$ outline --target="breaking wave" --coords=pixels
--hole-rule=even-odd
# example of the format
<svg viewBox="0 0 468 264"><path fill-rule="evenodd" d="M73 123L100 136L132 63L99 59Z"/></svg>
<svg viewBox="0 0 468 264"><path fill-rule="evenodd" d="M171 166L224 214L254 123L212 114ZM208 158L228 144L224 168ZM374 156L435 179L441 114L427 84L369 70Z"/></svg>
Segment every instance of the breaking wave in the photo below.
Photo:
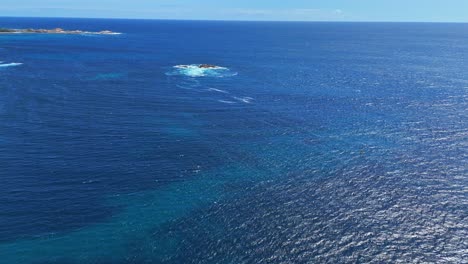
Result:
<svg viewBox="0 0 468 264"><path fill-rule="evenodd" d="M178 65L174 66L172 71L168 72L167 75L172 76L178 76L199 77L229 77L237 75L237 72L232 72L229 68L217 66L210 68L202 68L200 64L193 64L189 65Z"/></svg>
<svg viewBox="0 0 468 264"><path fill-rule="evenodd" d="M8 67L19 66L23 64L24 63L3 63L5 64L0 64L0 67Z"/></svg>

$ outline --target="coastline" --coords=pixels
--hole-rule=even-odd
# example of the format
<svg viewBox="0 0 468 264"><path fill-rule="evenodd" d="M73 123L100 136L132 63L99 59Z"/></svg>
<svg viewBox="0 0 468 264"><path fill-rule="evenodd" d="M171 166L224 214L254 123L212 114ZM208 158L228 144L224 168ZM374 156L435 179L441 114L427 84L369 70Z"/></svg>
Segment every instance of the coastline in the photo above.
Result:
<svg viewBox="0 0 468 264"><path fill-rule="evenodd" d="M85 34L100 35L118 35L123 34L119 32L115 32L108 30L104 30L95 32L91 31L75 30L65 30L60 28L50 29L31 29L33 28L27 29L9 29L4 28L0 29L0 34L54 34L75 35Z"/></svg>

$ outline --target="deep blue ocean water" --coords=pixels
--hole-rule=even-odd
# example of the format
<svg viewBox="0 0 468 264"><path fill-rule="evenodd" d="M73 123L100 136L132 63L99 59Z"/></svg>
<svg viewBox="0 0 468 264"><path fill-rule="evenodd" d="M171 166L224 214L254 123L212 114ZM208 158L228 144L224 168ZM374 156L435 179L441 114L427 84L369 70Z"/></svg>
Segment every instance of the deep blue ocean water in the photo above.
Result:
<svg viewBox="0 0 468 264"><path fill-rule="evenodd" d="M61 28L97 31L106 29L124 33L120 35L0 35L0 238L0 263L107 263L468 263L468 24L340 23L217 22L125 20L0 18L0 28ZM203 71L173 66L213 63L226 68Z"/></svg>

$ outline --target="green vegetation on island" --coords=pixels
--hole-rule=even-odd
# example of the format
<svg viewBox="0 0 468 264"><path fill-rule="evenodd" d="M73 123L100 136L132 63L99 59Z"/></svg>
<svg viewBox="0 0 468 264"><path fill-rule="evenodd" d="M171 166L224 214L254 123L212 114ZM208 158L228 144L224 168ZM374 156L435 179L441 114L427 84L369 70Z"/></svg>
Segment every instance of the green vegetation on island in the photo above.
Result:
<svg viewBox="0 0 468 264"><path fill-rule="evenodd" d="M14 33L15 31L15 30L4 28L0 28L0 33Z"/></svg>

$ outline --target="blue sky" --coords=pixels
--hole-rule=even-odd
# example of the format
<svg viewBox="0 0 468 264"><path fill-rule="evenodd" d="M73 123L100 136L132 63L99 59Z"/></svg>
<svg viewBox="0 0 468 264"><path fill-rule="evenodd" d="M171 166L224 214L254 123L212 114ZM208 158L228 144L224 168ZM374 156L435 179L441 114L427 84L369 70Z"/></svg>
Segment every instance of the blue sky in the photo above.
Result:
<svg viewBox="0 0 468 264"><path fill-rule="evenodd" d="M0 7L0 16L27 16L50 17L91 17L114 18L185 19L228 20L255 20L318 21L415 21L438 22L468 22L468 0L232 0L228 1L218 0L1 0Z"/></svg>

